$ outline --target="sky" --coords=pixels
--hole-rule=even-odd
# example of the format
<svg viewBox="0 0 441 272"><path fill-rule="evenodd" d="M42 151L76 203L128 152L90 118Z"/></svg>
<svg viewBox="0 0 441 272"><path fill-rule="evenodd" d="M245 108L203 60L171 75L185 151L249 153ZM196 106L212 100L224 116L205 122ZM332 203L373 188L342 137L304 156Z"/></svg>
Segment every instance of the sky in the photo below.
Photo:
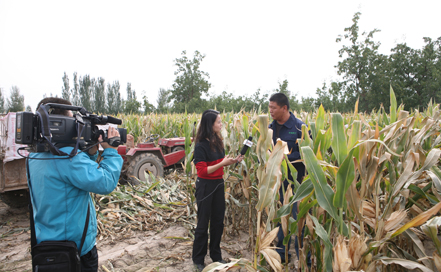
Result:
<svg viewBox="0 0 441 272"><path fill-rule="evenodd" d="M361 12L359 23L360 32L378 29L382 31L374 35L374 40L381 43L379 52L387 55L396 44L405 42L414 49L420 49L424 46L423 37L435 39L441 36L439 16L441 1L350 0L282 1L186 1L182 0L158 1L68 1L0 0L0 83L4 96L9 97L12 86L17 86L25 98L25 106L30 105L33 110L44 95L61 95L63 73L68 75L71 87L74 71L80 76L88 75L92 78L103 77L108 84L118 80L121 86L121 93L124 98L128 81L140 100L145 94L150 102L155 105L159 88L168 89L172 87L176 69L174 60L181 57L182 50L187 50L187 57L192 58L195 50L205 55L200 68L209 74L210 94L219 94L224 91L236 95L249 96L258 90L271 93L284 79L288 80L288 89L299 98L315 96L315 91L326 82L339 79L335 67L339 60L338 51L343 45L335 42L337 37L344 34L344 28L351 26L355 12Z"/></svg>

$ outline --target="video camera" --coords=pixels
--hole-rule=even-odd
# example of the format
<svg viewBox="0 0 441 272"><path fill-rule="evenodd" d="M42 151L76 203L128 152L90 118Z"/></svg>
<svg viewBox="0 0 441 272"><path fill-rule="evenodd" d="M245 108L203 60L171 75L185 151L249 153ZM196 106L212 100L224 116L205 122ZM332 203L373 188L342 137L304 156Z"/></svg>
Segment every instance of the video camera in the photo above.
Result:
<svg viewBox="0 0 441 272"><path fill-rule="evenodd" d="M74 156L78 149L83 150L92 145L97 143L100 135L104 141L115 147L126 142L127 138L127 130L122 128L118 128L120 137L107 138L107 130L100 129L97 125L114 124L118 125L123 124L121 120L111 116L100 116L92 114L82 107L62 104L48 103L40 106L36 113L26 112L18 112L16 115L16 124L15 143L29 145L26 149L32 152L44 152L51 151L52 154L62 156ZM75 112L72 117L56 114L48 114L53 109L69 110ZM75 148L70 155L58 149L64 146L74 146Z"/></svg>

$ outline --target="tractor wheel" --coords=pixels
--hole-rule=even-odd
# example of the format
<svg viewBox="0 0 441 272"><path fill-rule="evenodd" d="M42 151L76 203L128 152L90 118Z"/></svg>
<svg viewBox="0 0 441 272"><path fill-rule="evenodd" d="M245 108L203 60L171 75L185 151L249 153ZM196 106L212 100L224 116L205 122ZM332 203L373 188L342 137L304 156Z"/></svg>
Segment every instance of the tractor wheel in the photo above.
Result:
<svg viewBox="0 0 441 272"><path fill-rule="evenodd" d="M136 156L129 164L127 174L135 177L142 181L146 181L146 175L148 176L150 171L154 176L163 176L164 172L163 165L161 161L156 155L149 153L143 153Z"/></svg>
<svg viewBox="0 0 441 272"><path fill-rule="evenodd" d="M184 150L186 149L182 146L176 146L172 148L171 151L171 152L182 151L180 150ZM185 155L182 159L177 162L177 164L182 164L180 163L184 162L185 158Z"/></svg>

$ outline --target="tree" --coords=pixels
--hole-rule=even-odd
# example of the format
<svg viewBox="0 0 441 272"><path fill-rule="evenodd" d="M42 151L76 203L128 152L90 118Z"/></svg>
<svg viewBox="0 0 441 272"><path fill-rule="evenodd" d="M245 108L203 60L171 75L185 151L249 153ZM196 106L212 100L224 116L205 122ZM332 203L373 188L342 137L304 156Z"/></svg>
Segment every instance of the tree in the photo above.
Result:
<svg viewBox="0 0 441 272"><path fill-rule="evenodd" d="M131 87L131 83L127 83L127 90L126 88L127 94L127 99L128 100L124 101L124 112L128 114L135 113L139 113L139 109L141 105L141 104L137 99L135 90L132 90Z"/></svg>
<svg viewBox="0 0 441 272"><path fill-rule="evenodd" d="M4 113L5 111L5 102L4 93L2 88L0 88L0 113Z"/></svg>
<svg viewBox="0 0 441 272"><path fill-rule="evenodd" d="M389 102L388 98L390 82L387 77L388 71L388 60L386 56L378 53L379 43L373 41L373 35L380 30L375 29L369 33L363 32L364 40L360 41L358 23L361 13L357 12L353 18L353 25L345 29L345 33L343 37L340 35L335 42L342 42L343 38L350 41L350 45L344 45L339 51L339 57L343 59L336 66L338 74L343 77L340 87L346 98L347 103L354 105L359 98L359 111L369 111L376 107L379 107L379 102L383 102L385 107L388 108Z"/></svg>
<svg viewBox="0 0 441 272"><path fill-rule="evenodd" d="M308 112L314 112L316 108L315 105L315 99L311 97L305 97L307 98L302 97L302 100L300 105L301 110Z"/></svg>
<svg viewBox="0 0 441 272"><path fill-rule="evenodd" d="M106 111L105 98L105 82L104 78L100 77L95 81L95 80L92 81L96 83L94 84L93 101L94 111L98 113L105 113Z"/></svg>
<svg viewBox="0 0 441 272"><path fill-rule="evenodd" d="M26 110L28 112L32 112L32 109L30 105L27 105Z"/></svg>
<svg viewBox="0 0 441 272"><path fill-rule="evenodd" d="M418 108L428 104L431 99L437 101L441 101L441 37L434 41L429 38L424 38L425 44L422 50L416 50L409 47L406 43L400 44L393 48L390 56L391 74L391 84L393 87L398 101L400 101L405 105L405 109Z"/></svg>
<svg viewBox="0 0 441 272"><path fill-rule="evenodd" d="M314 103L316 108L320 107L320 105L323 105L324 109L328 111L335 112L348 112L354 109L354 105L349 104L346 99L347 98L342 91L343 87L343 83L339 82L331 82L329 87L324 83L321 89L319 88L316 89L317 98Z"/></svg>
<svg viewBox="0 0 441 272"><path fill-rule="evenodd" d="M73 77L73 88L71 89L71 93L72 97L70 103L71 101L72 105L79 106L81 106L80 95L80 90L79 92L80 87L79 86L77 72L74 72Z"/></svg>
<svg viewBox="0 0 441 272"><path fill-rule="evenodd" d="M89 75L85 75L84 77L80 77L79 84L79 94L80 102L81 106L90 111L91 109L91 99L93 95L92 92L94 88L95 80L91 79Z"/></svg>
<svg viewBox="0 0 441 272"><path fill-rule="evenodd" d="M221 94L217 95L214 93L207 102L207 104L206 108L216 109L221 110L227 112L233 111L237 112L241 109L242 99L235 98L232 93L228 93L224 90Z"/></svg>
<svg viewBox="0 0 441 272"><path fill-rule="evenodd" d="M151 103L150 104L147 97L144 91L143 102L144 114L147 114L152 112L156 109L155 108Z"/></svg>
<svg viewBox="0 0 441 272"><path fill-rule="evenodd" d="M288 90L288 81L286 78L282 83L278 82L279 86L279 88L278 88L273 91L275 93L279 93L277 92L283 93L288 97L290 106L290 110L294 111L295 110L300 110L299 103L298 99L296 97L292 92Z"/></svg>
<svg viewBox="0 0 441 272"><path fill-rule="evenodd" d="M194 112L200 112L204 109L201 106L203 99L200 97L204 94L208 94L208 91L211 85L206 78L209 78L209 74L200 70L201 61L206 57L195 50L193 60L189 60L186 55L186 51L181 52L182 58L175 59L175 65L179 68L173 73L177 76L173 84L173 88L171 92L170 99L173 100L173 107L176 112L183 112L186 110Z"/></svg>
<svg viewBox="0 0 441 272"><path fill-rule="evenodd" d="M64 74L62 78L63 82L62 93L62 98L68 101L71 101L71 91L69 85L69 79L65 71Z"/></svg>
<svg viewBox="0 0 441 272"><path fill-rule="evenodd" d="M11 89L11 91L10 100L8 97L7 102L7 111L10 112L16 112L23 111L24 109L24 96L20 94L20 91L18 87L17 86L13 86Z"/></svg>
<svg viewBox="0 0 441 272"><path fill-rule="evenodd" d="M170 106L168 102L171 99L169 98L172 91L161 88L160 88L158 92L158 96L156 101L157 103L157 109L156 109L158 113L166 113L170 110Z"/></svg>
<svg viewBox="0 0 441 272"><path fill-rule="evenodd" d="M122 104L120 92L120 86L119 81L114 81L111 85L110 82L107 86L106 98L107 104L107 113L115 115L119 113L121 109L121 104Z"/></svg>

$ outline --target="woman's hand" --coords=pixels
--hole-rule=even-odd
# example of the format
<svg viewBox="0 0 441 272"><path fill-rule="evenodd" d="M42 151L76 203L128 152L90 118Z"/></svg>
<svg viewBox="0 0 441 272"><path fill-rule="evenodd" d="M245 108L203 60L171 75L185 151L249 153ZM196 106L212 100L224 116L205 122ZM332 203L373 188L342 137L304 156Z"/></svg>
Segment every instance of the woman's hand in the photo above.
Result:
<svg viewBox="0 0 441 272"><path fill-rule="evenodd" d="M236 162L240 163L243 159L244 156L240 154L236 157Z"/></svg>
<svg viewBox="0 0 441 272"><path fill-rule="evenodd" d="M242 161L243 157L242 155L239 155L235 158L230 158L228 154L223 160L222 163L223 166L228 166L232 164L237 163Z"/></svg>

